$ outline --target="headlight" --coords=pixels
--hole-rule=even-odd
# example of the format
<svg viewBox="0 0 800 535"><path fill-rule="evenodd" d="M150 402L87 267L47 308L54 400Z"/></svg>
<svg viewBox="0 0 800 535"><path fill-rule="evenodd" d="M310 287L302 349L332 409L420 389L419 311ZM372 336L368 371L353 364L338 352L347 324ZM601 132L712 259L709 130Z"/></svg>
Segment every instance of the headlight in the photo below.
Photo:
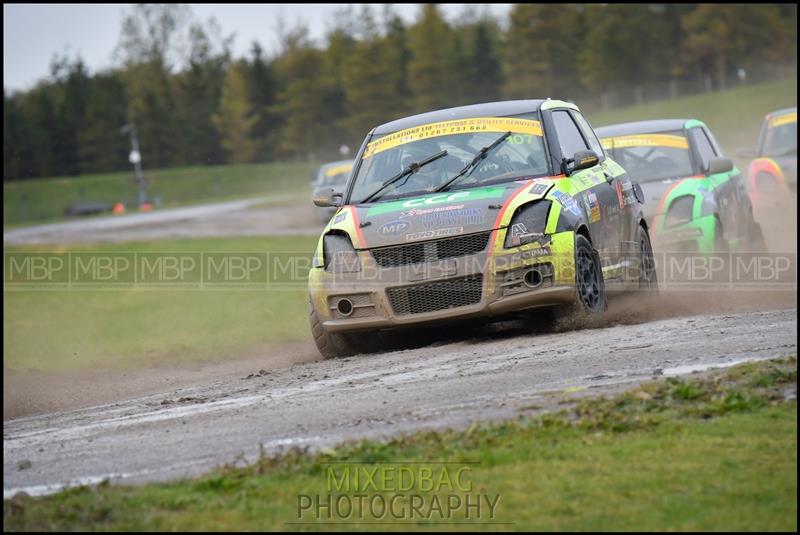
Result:
<svg viewBox="0 0 800 535"><path fill-rule="evenodd" d="M537 200L519 207L512 218L506 233L505 248L516 247L539 240L543 237L551 204L549 200Z"/></svg>
<svg viewBox="0 0 800 535"><path fill-rule="evenodd" d="M701 217L717 213L717 203L715 198L713 192L707 190L703 188L700 191L702 195L701 212Z"/></svg>
<svg viewBox="0 0 800 535"><path fill-rule="evenodd" d="M674 200L670 205L665 218L665 227L671 227L686 223L692 220L694 197L693 195L684 195Z"/></svg>
<svg viewBox="0 0 800 535"><path fill-rule="evenodd" d="M348 236L343 234L330 233L324 236L323 243L324 266L326 271L335 272L358 272L361 270L360 261L356 252Z"/></svg>

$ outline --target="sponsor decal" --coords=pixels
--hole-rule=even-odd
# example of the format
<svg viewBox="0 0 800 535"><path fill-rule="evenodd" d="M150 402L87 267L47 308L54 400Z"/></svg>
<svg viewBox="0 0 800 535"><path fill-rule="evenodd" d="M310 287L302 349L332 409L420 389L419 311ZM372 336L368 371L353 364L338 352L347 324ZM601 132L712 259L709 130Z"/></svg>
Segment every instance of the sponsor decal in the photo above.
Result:
<svg viewBox="0 0 800 535"><path fill-rule="evenodd" d="M545 242L545 235L540 233L533 233L529 232L524 223L516 223L510 227L511 245L516 247L520 245L523 238L534 236L541 242Z"/></svg>
<svg viewBox="0 0 800 535"><path fill-rule="evenodd" d="M417 198L402 202L404 208L414 207L424 205L429 205L444 202L454 202L465 197L469 197L470 191L465 191L449 194L436 195L424 198Z"/></svg>
<svg viewBox="0 0 800 535"><path fill-rule="evenodd" d="M484 222L484 210L476 208L466 208L466 209L443 211L438 211L420 216L420 220L423 228L435 228L448 226L467 225L475 225Z"/></svg>
<svg viewBox="0 0 800 535"><path fill-rule="evenodd" d="M601 220L601 213L599 204L595 193L591 190L586 193L584 198L586 203L587 208L587 212L589 213L591 223L595 223Z"/></svg>
<svg viewBox="0 0 800 535"><path fill-rule="evenodd" d="M512 225L511 232L512 237L519 237L528 234L528 231L524 223L516 223Z"/></svg>
<svg viewBox="0 0 800 535"><path fill-rule="evenodd" d="M622 188L623 207L631 205L637 202L636 195L633 183L627 179L622 182L621 188Z"/></svg>
<svg viewBox="0 0 800 535"><path fill-rule="evenodd" d="M463 227L454 227L450 228L444 228L424 231L408 234L405 237L406 241L414 241L458 235L463 233Z"/></svg>
<svg viewBox="0 0 800 535"><path fill-rule="evenodd" d="M448 192L402 200L379 203L370 206L366 214L367 217L395 211L407 211L412 209L436 207L436 205L486 199L492 199L502 197L506 190L504 187L490 187L484 188L453 192Z"/></svg>
<svg viewBox="0 0 800 535"><path fill-rule="evenodd" d="M521 252L522 259L537 258L543 256L551 256L551 249L548 247L540 247L532 249Z"/></svg>
<svg viewBox="0 0 800 535"><path fill-rule="evenodd" d="M347 212L345 211L341 211L341 212L337 214L333 220L333 221L332 225L336 225L340 223L346 219Z"/></svg>
<svg viewBox="0 0 800 535"><path fill-rule="evenodd" d="M386 223L382 225L377 229L377 233L382 236L395 236L399 235L408 230L411 225L408 221L397 220Z"/></svg>
<svg viewBox="0 0 800 535"><path fill-rule="evenodd" d="M584 187L590 187L594 184L592 179L591 181L588 173L580 173L573 176L573 180L577 182Z"/></svg>
<svg viewBox="0 0 800 535"><path fill-rule="evenodd" d="M617 180L616 182L615 180L615 190L617 195L619 207L620 209L624 208L625 204L625 200L623 194L621 181Z"/></svg>
<svg viewBox="0 0 800 535"><path fill-rule="evenodd" d="M636 135L629 135L606 138L601 139L602 146L607 149L616 149L632 147L653 146L676 148L688 150L688 141L684 136L661 134L640 134Z"/></svg>
<svg viewBox="0 0 800 535"><path fill-rule="evenodd" d="M407 211L401 211L399 216L402 220L404 218L408 218L430 214L436 212L443 212L453 210L460 210L464 208L464 203L459 205L454 205L442 207L428 208L413 208Z"/></svg>
<svg viewBox="0 0 800 535"><path fill-rule="evenodd" d="M541 246L535 247L526 250L520 251L504 257L502 257L497 259L505 263L512 264L521 261L530 260L546 256L551 256L552 254L551 248L546 246Z"/></svg>
<svg viewBox="0 0 800 535"><path fill-rule="evenodd" d="M550 188L551 184L545 182L541 183L534 183L534 184L528 192L535 195L542 194Z"/></svg>
<svg viewBox="0 0 800 535"><path fill-rule="evenodd" d="M363 155L362 160L384 151L405 144L420 140L449 135L485 132L495 132L500 133L509 131L519 134L526 134L541 137L542 133L541 125L539 121L506 117L479 117L426 124L389 134L369 143Z"/></svg>
<svg viewBox="0 0 800 535"><path fill-rule="evenodd" d="M566 210L570 212L579 217L582 215L580 208L574 198L568 194L561 191L555 191L552 195Z"/></svg>

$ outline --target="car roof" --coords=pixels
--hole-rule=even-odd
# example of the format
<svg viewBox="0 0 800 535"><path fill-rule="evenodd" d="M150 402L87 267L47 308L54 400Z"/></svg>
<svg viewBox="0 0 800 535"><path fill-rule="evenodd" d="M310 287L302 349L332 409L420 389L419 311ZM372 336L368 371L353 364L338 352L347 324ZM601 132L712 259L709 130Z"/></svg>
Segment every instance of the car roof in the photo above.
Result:
<svg viewBox="0 0 800 535"><path fill-rule="evenodd" d="M374 135L383 135L418 126L442 121L481 117L502 117L537 111L547 99L529 99L525 100L502 101L462 106L433 111L399 119L378 126L374 131Z"/></svg>
<svg viewBox="0 0 800 535"><path fill-rule="evenodd" d="M596 128L595 131L598 137L605 137L660 132L682 130L691 119L661 119L659 120L651 120L623 123Z"/></svg>
<svg viewBox="0 0 800 535"><path fill-rule="evenodd" d="M354 159L346 159L348 160L343 160L325 163L320 166L319 170L323 171L336 166L350 164L354 163Z"/></svg>
<svg viewBox="0 0 800 535"><path fill-rule="evenodd" d="M784 109L773 111L767 114L767 117L774 117L783 115L798 111L796 106L794 107L784 108Z"/></svg>

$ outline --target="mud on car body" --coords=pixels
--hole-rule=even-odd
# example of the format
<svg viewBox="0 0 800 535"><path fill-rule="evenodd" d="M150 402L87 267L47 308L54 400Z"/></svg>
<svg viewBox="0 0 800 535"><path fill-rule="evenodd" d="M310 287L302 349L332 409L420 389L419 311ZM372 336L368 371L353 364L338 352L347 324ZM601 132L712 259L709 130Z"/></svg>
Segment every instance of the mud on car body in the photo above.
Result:
<svg viewBox="0 0 800 535"><path fill-rule="evenodd" d="M626 123L597 128L597 132L606 151L626 169L632 179L641 185L645 198L645 212L655 248L664 252L709 254L733 249L742 250L755 245L760 247L763 242L760 225L754 221L752 206L742 176L731 160L725 157L709 128L699 120L671 119Z"/></svg>
<svg viewBox="0 0 800 535"><path fill-rule="evenodd" d="M575 104L549 99L489 103L431 112L383 124L369 132L357 156L355 169L344 192L325 187L314 194L316 204L339 206L320 237L309 275L310 324L319 350L326 358L379 348L380 330L520 312L543 307L554 309L558 314L601 313L606 307L606 285L616 289L655 288L657 281L640 195L622 167L606 155L599 141Z"/></svg>

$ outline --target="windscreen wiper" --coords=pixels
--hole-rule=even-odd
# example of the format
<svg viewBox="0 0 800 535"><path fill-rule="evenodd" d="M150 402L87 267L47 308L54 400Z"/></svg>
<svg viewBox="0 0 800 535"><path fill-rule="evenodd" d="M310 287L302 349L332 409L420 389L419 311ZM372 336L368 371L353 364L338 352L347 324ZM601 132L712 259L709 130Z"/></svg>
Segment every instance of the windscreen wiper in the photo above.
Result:
<svg viewBox="0 0 800 535"><path fill-rule="evenodd" d="M466 175L467 176L477 168L477 164L484 159L485 159L489 152L501 144L512 134L508 131L490 145L482 148L470 162L458 173L453 177L447 181L441 186L434 191L438 192L443 191L460 178Z"/></svg>
<svg viewBox="0 0 800 535"><path fill-rule="evenodd" d="M409 175L418 172L420 168L447 155L449 153L445 150L442 151L426 158L418 162L413 162L396 175L382 183L382 185L376 190L363 199L359 204L367 203L383 191L389 186Z"/></svg>

